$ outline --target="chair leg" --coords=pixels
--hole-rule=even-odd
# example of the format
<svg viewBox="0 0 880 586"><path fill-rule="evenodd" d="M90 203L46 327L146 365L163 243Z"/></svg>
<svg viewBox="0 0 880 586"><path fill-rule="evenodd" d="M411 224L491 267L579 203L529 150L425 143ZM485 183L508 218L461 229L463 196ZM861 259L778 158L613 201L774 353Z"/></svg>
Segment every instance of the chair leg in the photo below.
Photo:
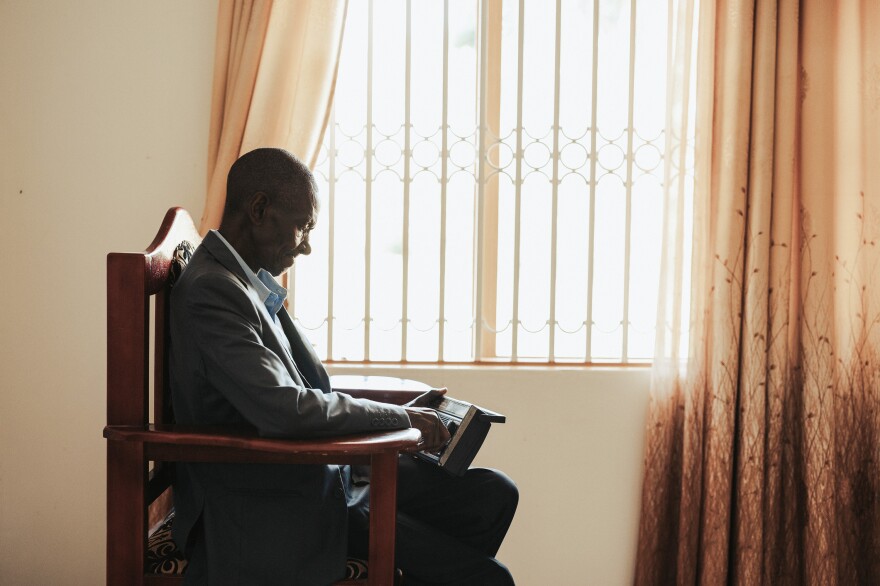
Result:
<svg viewBox="0 0 880 586"><path fill-rule="evenodd" d="M394 551L396 524L397 475L398 457L396 453L373 455L371 459L370 521L369 548L369 584L379 586L393 586L395 574Z"/></svg>
<svg viewBox="0 0 880 586"><path fill-rule="evenodd" d="M111 586L126 584L134 586L143 585L146 530L145 521L144 484L146 480L146 471L143 459L143 445L135 442L117 442L109 441L107 445L107 536L106 585Z"/></svg>

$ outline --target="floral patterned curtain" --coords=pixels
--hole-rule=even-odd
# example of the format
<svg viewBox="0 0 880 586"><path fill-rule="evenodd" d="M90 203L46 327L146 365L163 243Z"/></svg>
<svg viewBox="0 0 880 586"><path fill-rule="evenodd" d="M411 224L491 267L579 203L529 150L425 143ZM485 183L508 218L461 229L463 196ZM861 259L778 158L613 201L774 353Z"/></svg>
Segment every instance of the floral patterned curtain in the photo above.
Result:
<svg viewBox="0 0 880 586"><path fill-rule="evenodd" d="M679 99L676 117L696 127L692 189L687 189L684 170L667 182L667 210L660 325L652 386L636 573L636 584L880 584L880 34L880 3L873 0L703 1L698 13L699 45L691 79L696 81L696 99L690 110ZM689 129L685 122L675 138L684 153Z"/></svg>

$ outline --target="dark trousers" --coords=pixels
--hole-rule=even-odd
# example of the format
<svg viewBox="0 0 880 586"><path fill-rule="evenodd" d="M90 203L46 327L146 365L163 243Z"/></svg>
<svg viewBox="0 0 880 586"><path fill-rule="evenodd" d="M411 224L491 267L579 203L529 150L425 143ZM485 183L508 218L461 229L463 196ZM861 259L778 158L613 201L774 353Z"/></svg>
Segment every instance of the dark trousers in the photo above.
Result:
<svg viewBox="0 0 880 586"><path fill-rule="evenodd" d="M488 469L472 468L460 477L453 477L438 467L408 455L402 455L399 466L397 532L396 537L396 564L404 573L404 586L438 585L475 586L507 586L515 584L506 567L494 558L513 518L518 500L518 491L513 482L501 472ZM369 486L354 486L349 497L349 550L352 555L365 558L368 539L368 512Z"/></svg>

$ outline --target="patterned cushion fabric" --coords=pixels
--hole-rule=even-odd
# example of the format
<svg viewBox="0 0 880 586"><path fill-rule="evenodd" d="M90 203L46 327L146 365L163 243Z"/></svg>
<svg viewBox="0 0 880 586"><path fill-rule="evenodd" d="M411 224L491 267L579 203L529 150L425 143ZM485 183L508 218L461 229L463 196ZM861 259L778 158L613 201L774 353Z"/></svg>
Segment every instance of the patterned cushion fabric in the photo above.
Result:
<svg viewBox="0 0 880 586"><path fill-rule="evenodd" d="M152 574L182 574L186 568L187 562L182 553L177 547L172 538L173 511L158 529L149 536L146 555L146 572Z"/></svg>
<svg viewBox="0 0 880 586"><path fill-rule="evenodd" d="M172 538L172 527L174 514L172 512L158 529L149 536L146 557L146 572L152 574L180 575L184 573L187 563L182 553L177 547ZM365 561L357 558L348 558L346 568L346 580L367 578L367 565Z"/></svg>

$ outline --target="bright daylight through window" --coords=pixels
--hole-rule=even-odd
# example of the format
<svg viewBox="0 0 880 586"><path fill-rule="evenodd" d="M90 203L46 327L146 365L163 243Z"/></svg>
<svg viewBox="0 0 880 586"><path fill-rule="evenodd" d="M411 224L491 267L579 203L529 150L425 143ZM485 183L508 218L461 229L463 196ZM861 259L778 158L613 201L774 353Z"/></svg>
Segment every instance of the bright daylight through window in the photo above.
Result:
<svg viewBox="0 0 880 586"><path fill-rule="evenodd" d="M664 134L670 0L361 0L349 3L334 105L316 172L320 189L321 208L311 256L300 260L292 274L290 309L324 359L357 361L626 363L650 361L653 352L661 226Z"/></svg>

